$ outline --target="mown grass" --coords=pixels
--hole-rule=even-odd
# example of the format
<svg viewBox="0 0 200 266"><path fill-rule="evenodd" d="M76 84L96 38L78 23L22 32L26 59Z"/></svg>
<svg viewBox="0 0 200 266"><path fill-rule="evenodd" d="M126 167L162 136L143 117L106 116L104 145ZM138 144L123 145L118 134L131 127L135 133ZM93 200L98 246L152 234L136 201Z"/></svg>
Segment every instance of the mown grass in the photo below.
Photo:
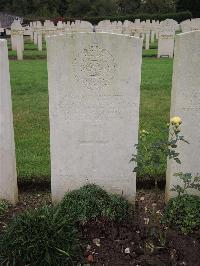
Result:
<svg viewBox="0 0 200 266"><path fill-rule="evenodd" d="M166 131L166 125L169 121L170 117L170 103L171 89L172 77L173 61L174 60L170 59L143 58L142 71L141 97L140 114L140 130L144 129L150 132L153 132L153 136L151 140L153 142L159 137L167 139L168 135ZM165 180L165 165L158 174L161 179ZM148 179L148 172L142 172L141 170L139 179ZM146 151L139 151L143 153Z"/></svg>
<svg viewBox="0 0 200 266"><path fill-rule="evenodd" d="M18 61L10 60L11 83L12 87L15 135L16 144L17 166L18 177L20 182L26 182L30 181L35 182L47 181L50 180L50 162L48 104L47 73L47 69L46 60L40 60L36 59L38 52L35 45L28 42L25 47L25 53L33 59L31 60ZM172 67L173 61L170 59L159 59L151 57L144 57L142 67L141 101L140 120L140 128L155 132L154 137L161 136L167 139L167 134L160 130L169 121L171 81L172 73ZM142 172L140 178L146 178L149 173ZM159 174L164 177L165 173L164 167ZM148 53L156 52L155 46ZM47 51L42 51L44 56ZM13 52L9 51L11 57Z"/></svg>
<svg viewBox="0 0 200 266"><path fill-rule="evenodd" d="M25 38L24 46L24 50L23 55L24 59L46 59L47 54L45 42L43 42L43 49L42 51L38 51L37 46L32 42L29 39ZM10 40L8 40L9 56L10 59L16 59L17 57L17 53L16 51L12 51L11 46Z"/></svg>
<svg viewBox="0 0 200 266"><path fill-rule="evenodd" d="M50 175L49 142L48 104L47 77L46 60L26 60L21 62L17 61L10 61L11 83L13 95L13 101L14 121L16 145L17 163L17 168L19 180L23 182L32 180L41 181L46 181Z"/></svg>

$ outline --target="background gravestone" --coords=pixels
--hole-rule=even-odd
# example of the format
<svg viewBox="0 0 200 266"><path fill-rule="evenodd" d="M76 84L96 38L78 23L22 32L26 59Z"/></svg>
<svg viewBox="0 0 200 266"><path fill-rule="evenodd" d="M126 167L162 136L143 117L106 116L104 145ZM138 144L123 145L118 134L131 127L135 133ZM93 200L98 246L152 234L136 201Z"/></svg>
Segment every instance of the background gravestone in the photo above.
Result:
<svg viewBox="0 0 200 266"><path fill-rule="evenodd" d="M199 160L200 156L200 84L200 31L194 32L184 33L176 36L175 53L174 63L173 84L171 100L171 117L178 116L182 117L183 123L181 126L183 135L191 144L181 143L178 147L178 152L180 152L181 165L177 164L173 161L168 162L166 186L166 201L171 197L176 195L175 192L170 191L173 185L176 185L180 183L179 179L173 176L174 174L179 172L196 174L200 172L200 164ZM198 193L194 189L191 193Z"/></svg>
<svg viewBox="0 0 200 266"><path fill-rule="evenodd" d="M1 57L0 64L0 199L5 199L14 204L16 203L18 198L17 181L16 167L15 152L14 133L13 126L13 118L12 109L11 94L10 81L9 70L8 57L7 40L0 40L0 59Z"/></svg>
<svg viewBox="0 0 200 266"><path fill-rule="evenodd" d="M166 57L173 58L174 52L174 43L175 31L171 30L171 28L162 29L159 33L158 48L158 53L157 57L159 58L162 57Z"/></svg>
<svg viewBox="0 0 200 266"><path fill-rule="evenodd" d="M102 186L107 190L126 196L129 200L134 201L136 190L136 175L132 172L133 166L129 162L134 149L134 144L138 143L139 106L141 73L142 45L142 40L132 37L106 33L77 33L48 37L47 41L50 114L51 154L51 166L52 196L54 202L60 201L67 190L75 189L87 183L95 183Z"/></svg>

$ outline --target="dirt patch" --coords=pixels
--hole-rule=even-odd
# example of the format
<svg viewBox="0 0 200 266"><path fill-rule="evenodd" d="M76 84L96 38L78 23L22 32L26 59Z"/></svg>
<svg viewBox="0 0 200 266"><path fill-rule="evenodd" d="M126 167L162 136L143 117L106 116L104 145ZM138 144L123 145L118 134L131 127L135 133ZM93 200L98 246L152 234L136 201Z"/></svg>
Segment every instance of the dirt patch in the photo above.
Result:
<svg viewBox="0 0 200 266"><path fill-rule="evenodd" d="M138 193L137 200L137 209L132 218L129 220L120 224L106 221L94 221L87 224L82 228L82 232L83 240L89 245L85 253L86 261L90 261L94 263L90 265L103 266L126 266L131 265L146 266L150 265L157 266L167 265L200 266L200 231L190 236L186 236L174 230L167 230L166 243L164 247L154 249L153 253L148 249L146 249L146 244L148 241L146 229L144 222L145 212L144 207L150 207L154 201L154 192L144 191ZM157 203L157 209L162 211L164 207L164 193L160 191Z"/></svg>
<svg viewBox="0 0 200 266"><path fill-rule="evenodd" d="M144 226L145 206L150 207L154 201L154 193L151 191L140 191L137 196L136 209L131 219L122 223L115 223L104 220L92 221L86 224L80 228L81 236L81 241L88 247L85 251L85 261L78 265L113 266L126 266L131 265L146 266L150 265L157 266L167 265L178 266L200 266L200 232L197 232L189 236L186 236L174 230L167 230L166 243L164 248L156 248L153 253L145 248L147 239L146 227ZM19 202L15 207L10 207L4 218L0 222L0 233L4 227L10 220L14 216L26 210L37 208L46 204L51 206L51 198L50 191L40 191L36 190L29 190L20 193ZM160 191L157 202L157 208L162 211L164 207L164 193Z"/></svg>
<svg viewBox="0 0 200 266"><path fill-rule="evenodd" d="M186 236L182 235L177 232L170 230L167 235L167 240L165 248L158 249L151 253L145 250L145 245L146 237L142 228L134 221L127 221L119 225L103 221L94 222L86 225L83 229L83 238L88 244L88 250L85 251L86 262L88 259L94 262L93 265L101 266L104 265L122 266L135 265L141 266L146 265L162 266L163 265L181 265L196 266L200 265L200 247L199 238L196 236ZM100 244L95 244L96 239L98 239Z"/></svg>
<svg viewBox="0 0 200 266"><path fill-rule="evenodd" d="M44 205L50 205L51 203L51 196L50 191L38 191L34 190L32 191L28 190L25 192L21 192L19 196L19 201L16 206L10 206L10 207L2 219L0 219L0 233L2 232L6 224L14 217L20 213L27 210L35 209Z"/></svg>

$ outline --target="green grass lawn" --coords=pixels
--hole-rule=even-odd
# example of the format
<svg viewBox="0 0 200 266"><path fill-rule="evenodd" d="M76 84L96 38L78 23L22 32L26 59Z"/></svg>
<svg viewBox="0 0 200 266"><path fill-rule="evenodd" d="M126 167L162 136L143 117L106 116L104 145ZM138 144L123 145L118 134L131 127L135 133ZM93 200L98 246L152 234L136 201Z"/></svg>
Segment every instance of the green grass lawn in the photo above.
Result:
<svg viewBox="0 0 200 266"><path fill-rule="evenodd" d="M46 60L26 60L21 62L17 61L10 61L11 83L13 95L13 103L14 121L16 145L17 161L17 168L19 179L24 181L32 179L42 180L46 180L50 173L49 146L49 134L48 111L48 102L47 79Z"/></svg>
<svg viewBox="0 0 200 266"><path fill-rule="evenodd" d="M40 59L46 59L46 57L47 55L45 42L43 42L43 49L42 51L38 51L37 46L32 42L28 39L26 37L26 41L24 43L24 54L23 52L24 59L33 59L31 60ZM11 45L10 40L8 40L9 56L10 59L16 59L17 57L17 52L11 50Z"/></svg>
<svg viewBox="0 0 200 266"><path fill-rule="evenodd" d="M42 60L36 59L39 52L46 56L46 51L38 52L33 44L28 43L25 47L25 54L30 56L32 60L28 59L21 61L10 60L10 67L12 91L14 118L15 137L16 143L17 165L18 176L20 182L34 181L34 182L50 180L50 161L49 138L48 104L47 71L46 60ZM155 132L154 139L159 135L167 138L167 134L160 129L169 121L170 97L172 70L173 61L170 59L159 59L151 57L143 57L142 74L141 97L140 124L140 128ZM165 173L164 167L159 174L164 177ZM145 177L148 173L143 172L141 176ZM13 52L9 50L9 55L13 57ZM157 51L154 47L153 52Z"/></svg>

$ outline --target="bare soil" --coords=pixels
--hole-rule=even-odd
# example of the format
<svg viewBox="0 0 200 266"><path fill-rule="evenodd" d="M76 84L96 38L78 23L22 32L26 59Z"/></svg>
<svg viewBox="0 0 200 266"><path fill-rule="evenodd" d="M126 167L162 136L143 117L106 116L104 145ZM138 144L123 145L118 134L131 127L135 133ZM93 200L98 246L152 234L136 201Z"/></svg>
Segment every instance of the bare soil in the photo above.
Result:
<svg viewBox="0 0 200 266"><path fill-rule="evenodd" d="M162 266L167 265L176 266L200 266L200 233L199 231L187 236L175 230L169 229L167 230L166 243L164 247L146 248L148 241L146 227L144 224L145 211L145 207L150 208L154 200L154 193L149 190L147 191L140 191L137 196L136 209L132 218L122 223L115 223L104 220L91 221L80 228L81 236L81 240L87 247L84 254L84 262L78 265L113 266L126 266L130 265L145 266ZM7 213L0 221L0 232L2 232L5 226L10 220L14 216L26 210L37 208L46 204L51 205L50 191L38 191L34 190L28 190L20 193L19 203L14 207L10 207ZM160 192L156 208L162 212L164 205L164 193Z"/></svg>

